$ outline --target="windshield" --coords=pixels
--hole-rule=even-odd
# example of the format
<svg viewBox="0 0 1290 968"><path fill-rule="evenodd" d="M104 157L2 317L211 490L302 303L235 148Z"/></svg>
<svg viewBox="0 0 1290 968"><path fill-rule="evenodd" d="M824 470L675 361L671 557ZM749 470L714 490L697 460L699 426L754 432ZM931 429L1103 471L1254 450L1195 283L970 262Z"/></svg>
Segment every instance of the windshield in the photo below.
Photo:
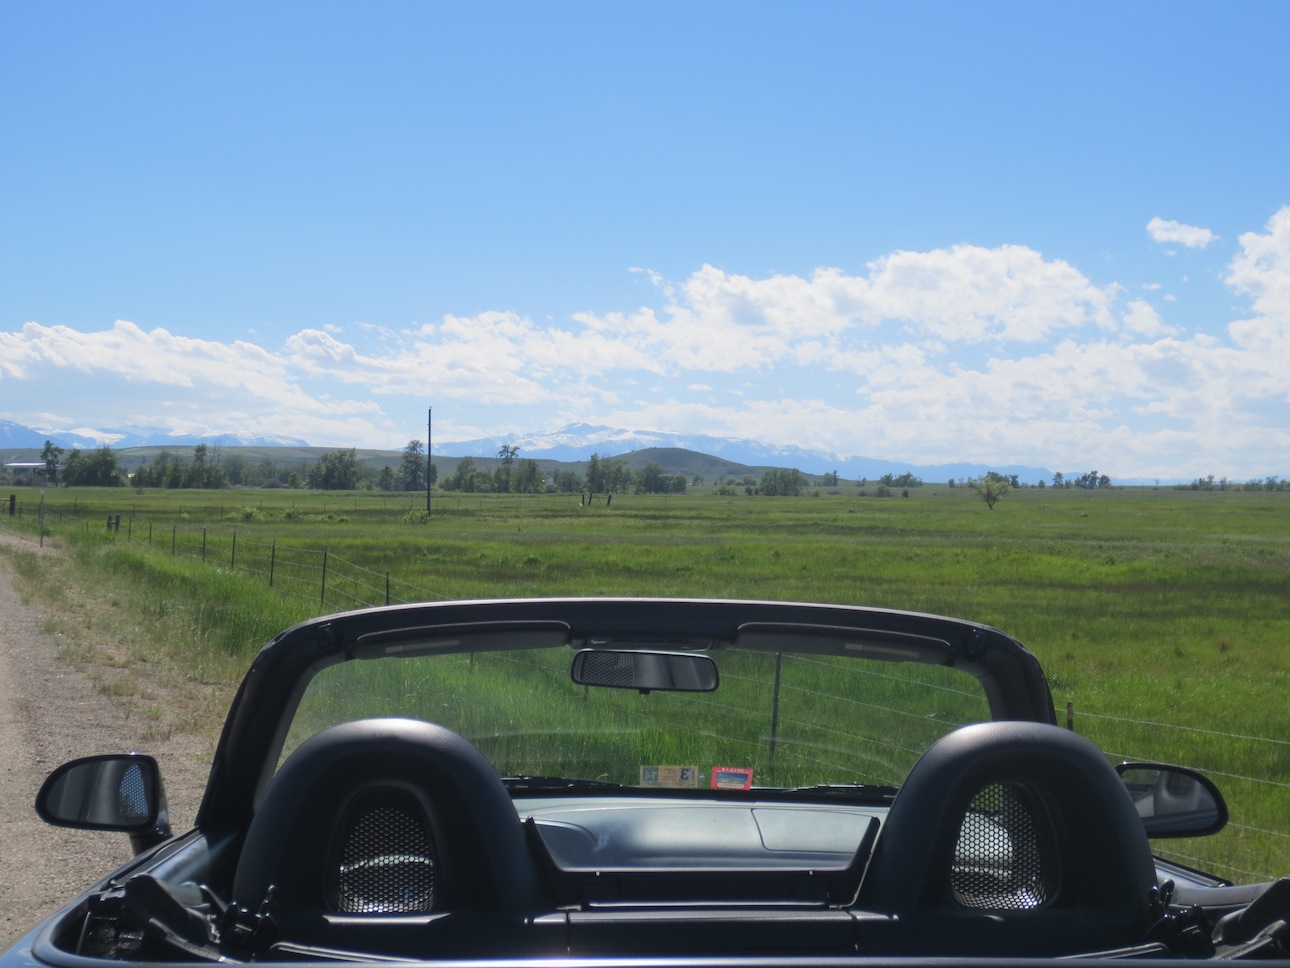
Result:
<svg viewBox="0 0 1290 968"><path fill-rule="evenodd" d="M284 755L310 735L337 723L373 716L405 716L438 723L460 733L480 749L502 777L563 778L640 787L745 788L859 784L898 785L922 752L940 737L963 724L990 719L988 704L975 678L947 667L919 663L883 662L829 655L723 649L708 652L720 672L717 688L704 692L642 691L575 684L570 674L575 650L564 646L432 655L345 662L322 670L309 684L292 722Z"/></svg>

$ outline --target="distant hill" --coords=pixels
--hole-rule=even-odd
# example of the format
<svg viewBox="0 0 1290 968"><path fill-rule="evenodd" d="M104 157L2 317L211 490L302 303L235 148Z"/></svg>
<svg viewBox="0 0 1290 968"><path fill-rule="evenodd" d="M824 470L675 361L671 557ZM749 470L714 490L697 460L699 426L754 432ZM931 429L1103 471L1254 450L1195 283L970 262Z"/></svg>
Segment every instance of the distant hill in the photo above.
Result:
<svg viewBox="0 0 1290 968"><path fill-rule="evenodd" d="M489 469L502 445L519 447L519 458L537 460L544 470L568 464L581 471L592 454L622 459L634 470L657 462L664 472L711 480L762 473L767 468L796 468L809 475L819 476L835 471L844 480L876 480L887 474L898 476L908 473L932 482L983 476L988 470L1016 476L1025 483L1052 480L1052 471L1034 466L964 463L924 465L865 456L847 456L793 446L778 446L743 439L654 431L637 431L578 423L544 433L502 436L435 444L434 452L440 475L451 475L459 458L470 456ZM131 470L165 450L186 457L197 444L237 451L249 462L267 460L283 468L302 468L321 454L343 448L311 446L298 438L231 431L208 435L176 435L160 429L133 428L122 430L44 432L0 419L0 452L7 452L6 460L36 460L47 438L67 450L111 446L125 469ZM401 450L358 449L359 462L372 466L399 466Z"/></svg>
<svg viewBox="0 0 1290 968"><path fill-rule="evenodd" d="M434 453L449 456L493 457L503 445L518 446L521 457L578 462L586 460L594 453L602 457L632 455L651 450L681 450L710 456L747 468L796 468L808 474L819 475L837 471L840 477L849 480L876 480L887 474L899 476L908 472L930 482L983 476L988 470L1016 476L1026 484L1052 480L1050 469L1021 465L990 465L965 462L925 465L864 456L846 456L792 446L777 446L741 439L651 431L635 431L578 423L543 434L510 435L436 444Z"/></svg>

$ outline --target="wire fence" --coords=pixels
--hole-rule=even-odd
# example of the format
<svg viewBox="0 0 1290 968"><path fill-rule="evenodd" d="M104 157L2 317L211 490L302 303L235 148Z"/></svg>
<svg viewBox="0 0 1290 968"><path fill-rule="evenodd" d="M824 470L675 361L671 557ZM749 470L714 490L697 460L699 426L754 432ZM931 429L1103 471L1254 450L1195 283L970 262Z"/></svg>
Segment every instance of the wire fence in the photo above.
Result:
<svg viewBox="0 0 1290 968"><path fill-rule="evenodd" d="M137 533L133 527L122 528L114 520L107 528L126 540L143 542L156 552L198 559L203 563L264 582L283 595L319 605L328 612L375 606L435 600L445 597L430 589L396 578L389 571L379 572L350 561L327 549L302 548L297 545L249 538L234 528L181 529L177 524L162 530L151 524Z"/></svg>

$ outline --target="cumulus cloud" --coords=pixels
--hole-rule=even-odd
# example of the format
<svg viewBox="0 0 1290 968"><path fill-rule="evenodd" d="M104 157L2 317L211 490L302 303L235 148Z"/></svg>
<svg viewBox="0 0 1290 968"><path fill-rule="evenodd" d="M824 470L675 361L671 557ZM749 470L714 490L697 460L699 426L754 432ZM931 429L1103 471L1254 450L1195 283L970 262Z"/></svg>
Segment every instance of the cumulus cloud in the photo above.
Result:
<svg viewBox="0 0 1290 968"><path fill-rule="evenodd" d="M1188 225L1175 221L1163 219L1157 216L1152 218L1147 225L1147 231L1155 241L1170 244L1179 244L1191 249L1203 249L1216 240L1217 236L1209 229Z"/></svg>
<svg viewBox="0 0 1290 968"><path fill-rule="evenodd" d="M611 313L581 313L555 323L501 310L392 327L363 324L302 328L275 347L193 338L123 322L90 332L35 323L0 335L0 383L24 383L24 390L92 383L105 401L151 411L164 426L249 426L341 445L398 446L420 426L428 401L436 405L436 424L467 436L538 428L558 419L762 439L840 453L940 461L1023 462L1082 472L1095 466L1117 476L1221 473L1235 465L1256 474L1287 471L1250 463L1290 443L1286 373L1290 371L1290 213L1290 207L1273 216L1263 230L1242 235L1224 280L1251 307L1245 318L1189 336L1155 306L1119 285L1098 285L1070 264L1023 246L956 246L923 252L895 251L852 273L838 268L756 277L705 265L679 281L641 270L648 304ZM1185 245L1191 228L1153 219L1152 235ZM33 410L57 411L53 398L31 403Z"/></svg>

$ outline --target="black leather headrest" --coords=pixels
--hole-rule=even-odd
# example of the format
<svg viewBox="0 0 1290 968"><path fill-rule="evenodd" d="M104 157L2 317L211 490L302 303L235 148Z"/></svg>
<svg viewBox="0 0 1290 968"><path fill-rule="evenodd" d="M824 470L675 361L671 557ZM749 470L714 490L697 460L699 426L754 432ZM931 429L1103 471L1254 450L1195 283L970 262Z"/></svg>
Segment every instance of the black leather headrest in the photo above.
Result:
<svg viewBox="0 0 1290 968"><path fill-rule="evenodd" d="M293 752L274 778L249 827L234 879L234 900L255 910L272 885L277 906L327 910L327 884L335 882L327 867L334 862L341 825L357 798L381 791L395 791L424 807L432 828L445 895L450 905L520 916L535 910L539 903L538 879L511 799L488 760L464 738L442 726L409 719L369 719L342 724L314 735Z"/></svg>

